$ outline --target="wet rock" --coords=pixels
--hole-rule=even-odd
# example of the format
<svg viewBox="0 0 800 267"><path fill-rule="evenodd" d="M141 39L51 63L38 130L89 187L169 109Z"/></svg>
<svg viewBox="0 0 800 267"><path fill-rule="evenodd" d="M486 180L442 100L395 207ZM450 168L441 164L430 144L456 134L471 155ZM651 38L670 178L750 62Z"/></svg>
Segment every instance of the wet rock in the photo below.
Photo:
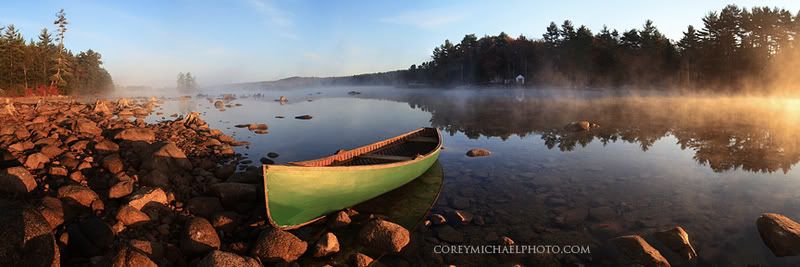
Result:
<svg viewBox="0 0 800 267"><path fill-rule="evenodd" d="M12 167L0 170L0 191L3 192L15 194L24 194L33 191L37 187L37 183L31 173L25 167Z"/></svg>
<svg viewBox="0 0 800 267"><path fill-rule="evenodd" d="M78 118L80 119L77 119L75 124L73 128L73 130L77 132L94 136L100 136L102 133L102 129L99 128L96 123L90 120L82 118Z"/></svg>
<svg viewBox="0 0 800 267"><path fill-rule="evenodd" d="M332 229L336 229L340 228L345 227L351 223L351 219L347 213L348 212L342 211L338 211L335 215L330 217L328 221L328 226Z"/></svg>
<svg viewBox="0 0 800 267"><path fill-rule="evenodd" d="M139 210L128 205L126 205L121 207L117 213L116 218L121 223L126 226L134 226L145 223L150 221L150 217L145 213Z"/></svg>
<svg viewBox="0 0 800 267"><path fill-rule="evenodd" d="M220 212L224 210L218 198L216 197L197 197L190 199L187 203L187 208L190 212L194 214L202 217L209 218L214 214Z"/></svg>
<svg viewBox="0 0 800 267"><path fill-rule="evenodd" d="M430 220L433 225L443 225L447 223L446 217L440 214L433 214L430 216Z"/></svg>
<svg viewBox="0 0 800 267"><path fill-rule="evenodd" d="M259 236L251 251L252 254L258 257L263 261L272 263L281 262L292 262L296 260L302 255L304 254L308 246L306 242L298 238L291 233L276 229L265 229Z"/></svg>
<svg viewBox="0 0 800 267"><path fill-rule="evenodd" d="M470 206L470 200L466 198L462 197L454 197L450 199L449 203L452 208L457 209L463 210L464 209L468 209Z"/></svg>
<svg viewBox="0 0 800 267"><path fill-rule="evenodd" d="M104 153L115 153L119 151L119 145L110 140L106 139L104 139L94 145L94 149L99 152Z"/></svg>
<svg viewBox="0 0 800 267"><path fill-rule="evenodd" d="M683 262L687 262L697 258L697 254L689 239L688 235L682 227L679 226L672 229L664 231L656 232L653 235L655 239L680 257Z"/></svg>
<svg viewBox="0 0 800 267"><path fill-rule="evenodd" d="M36 170L44 168L45 164L49 162L51 162L50 161L49 157L48 157L42 153L35 153L28 156L24 164L28 169L32 170Z"/></svg>
<svg viewBox="0 0 800 267"><path fill-rule="evenodd" d="M309 120L313 118L311 115L299 115L301 116L296 116L295 119L305 120Z"/></svg>
<svg viewBox="0 0 800 267"><path fill-rule="evenodd" d="M218 196L223 205L227 207L234 207L243 203L251 203L258 197L257 190L257 186L252 184L238 183L218 183L211 186L210 189L216 196Z"/></svg>
<svg viewBox="0 0 800 267"><path fill-rule="evenodd" d="M265 157L261 157L263 158L260 158L260 163L265 164L272 164L276 163L272 160Z"/></svg>
<svg viewBox="0 0 800 267"><path fill-rule="evenodd" d="M459 243L463 242L463 234L459 232L452 227L448 225L443 225L443 226L435 228L435 231L438 238L443 241L451 243Z"/></svg>
<svg viewBox="0 0 800 267"><path fill-rule="evenodd" d="M279 157L279 154L274 152L269 152L268 154L267 152L267 157L271 158L275 158Z"/></svg>
<svg viewBox="0 0 800 267"><path fill-rule="evenodd" d="M466 155L470 157L482 157L491 155L491 153L489 150L480 148L473 148L466 152Z"/></svg>
<svg viewBox="0 0 800 267"><path fill-rule="evenodd" d="M108 172L112 174L116 174L122 172L124 169L124 165L119 155L117 154L112 154L103 158L102 163L102 165Z"/></svg>
<svg viewBox="0 0 800 267"><path fill-rule="evenodd" d="M51 226L46 219L33 208L21 203L0 200L0 235L4 239L0 244L0 252L2 265L7 266L60 266L60 254L53 235L51 231Z"/></svg>
<svg viewBox="0 0 800 267"><path fill-rule="evenodd" d="M380 252L392 252L396 253L401 251L410 241L410 235L408 230L397 224L379 219L368 222L360 231L358 237L359 242L366 247L373 249Z"/></svg>
<svg viewBox="0 0 800 267"><path fill-rule="evenodd" d="M233 253L216 250L209 253L204 257L197 263L197 267L258 267L263 266L255 259L250 257L242 256Z"/></svg>
<svg viewBox="0 0 800 267"><path fill-rule="evenodd" d="M269 127L265 124L261 123L257 124L250 124L247 126L248 130L252 131L259 130L267 130L268 128Z"/></svg>
<svg viewBox="0 0 800 267"><path fill-rule="evenodd" d="M74 253L89 257L102 255L111 245L114 239L114 234L109 226L101 219L93 215L89 215L82 220L72 224L67 227L67 231L69 235L68 249Z"/></svg>
<svg viewBox="0 0 800 267"><path fill-rule="evenodd" d="M614 265L621 266L648 266L669 267L670 263L663 257L661 253L650 245L641 237L637 235L630 235L613 238L609 241L613 254L612 261L614 261Z"/></svg>
<svg viewBox="0 0 800 267"><path fill-rule="evenodd" d="M153 203L164 205L168 204L167 203L167 198L166 194L163 190L159 188L145 187L140 187L135 193L131 195L129 200L128 205L137 209L140 210L146 205Z"/></svg>
<svg viewBox="0 0 800 267"><path fill-rule="evenodd" d="M227 164L229 165L224 165L214 170L214 176L222 180L226 180L234 174L236 170L236 165L234 164Z"/></svg>
<svg viewBox="0 0 800 267"><path fill-rule="evenodd" d="M322 257L330 255L339 251L340 249L338 240L336 236L332 233L328 232L316 243L313 252L313 257Z"/></svg>
<svg viewBox="0 0 800 267"><path fill-rule="evenodd" d="M757 219L756 223L758 230L763 242L772 252L776 257L795 256L800 255L800 223L797 222L783 215L774 213L764 213Z"/></svg>
<svg viewBox="0 0 800 267"><path fill-rule="evenodd" d="M37 209L38 211L51 227L52 230L59 226L63 223L65 219L64 210L61 200L53 197L46 196L41 199L40 204Z"/></svg>
<svg viewBox="0 0 800 267"><path fill-rule="evenodd" d="M456 221L463 225L469 224L473 220L474 216L470 213L462 210L456 210L452 212L452 217L456 219Z"/></svg>
<svg viewBox="0 0 800 267"><path fill-rule="evenodd" d="M128 141L138 141L151 142L155 140L155 133L151 129L145 128L127 128L129 129L124 129L114 135L114 139Z"/></svg>
<svg viewBox="0 0 800 267"><path fill-rule="evenodd" d="M100 201L99 196L95 192L88 188L82 186L76 185L66 185L59 188L57 194L59 199L70 202L74 202L79 204L82 206L89 208L93 207L93 203Z"/></svg>
<svg viewBox="0 0 800 267"><path fill-rule="evenodd" d="M147 267L157 267L158 265L154 262L146 255L137 249L133 248L128 245L121 245L116 247L110 258L112 267L134 267L132 266L140 267L138 266Z"/></svg>
<svg viewBox="0 0 800 267"><path fill-rule="evenodd" d="M208 220L199 217L195 217L187 221L181 239L181 248L184 253L190 255L202 254L220 248L220 240L215 229L213 227Z"/></svg>

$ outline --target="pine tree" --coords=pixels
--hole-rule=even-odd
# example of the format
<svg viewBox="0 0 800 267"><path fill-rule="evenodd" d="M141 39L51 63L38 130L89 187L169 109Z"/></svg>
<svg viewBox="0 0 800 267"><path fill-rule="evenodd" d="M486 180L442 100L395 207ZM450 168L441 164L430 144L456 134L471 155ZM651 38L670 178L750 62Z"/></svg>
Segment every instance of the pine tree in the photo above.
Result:
<svg viewBox="0 0 800 267"><path fill-rule="evenodd" d="M59 42L57 56L55 60L56 61L53 67L56 73L51 76L51 86L65 86L68 84L64 78L70 72L68 71L69 65L68 60L64 56L64 42L65 32L67 31L66 26L68 22L65 16L65 11L62 9L56 14L57 18L54 23L58 28L58 32L56 40Z"/></svg>

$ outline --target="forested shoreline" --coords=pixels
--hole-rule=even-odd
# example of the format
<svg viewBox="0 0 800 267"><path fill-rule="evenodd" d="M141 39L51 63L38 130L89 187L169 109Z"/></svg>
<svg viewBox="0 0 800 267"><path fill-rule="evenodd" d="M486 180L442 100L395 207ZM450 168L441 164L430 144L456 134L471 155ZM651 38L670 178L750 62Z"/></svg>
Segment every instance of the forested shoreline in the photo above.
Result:
<svg viewBox="0 0 800 267"><path fill-rule="evenodd" d="M90 94L105 92L113 89L113 82L110 75L102 66L102 58L100 54L90 49L76 54L65 48L64 43L68 23L64 9L57 13L54 23L57 29L54 35L47 28L43 28L35 40L32 38L27 41L13 24L0 25L0 80L0 95L12 96Z"/></svg>
<svg viewBox="0 0 800 267"><path fill-rule="evenodd" d="M665 89L732 91L760 91L793 90L800 81L796 72L800 67L800 14L783 9L766 7L742 8L735 5L728 5L720 11L712 11L705 16L701 27L688 26L679 40L671 40L659 31L654 22L647 20L640 29L633 29L622 32L605 27L595 34L585 26L575 26L569 19L558 25L552 21L540 39L531 39L523 35L515 38L505 33L478 38L475 34L466 35L458 44L447 40L433 51L431 60L411 67L407 70L331 78L330 84L383 84L443 87L465 85L514 85L519 74L525 78L524 87L547 86L569 88L597 87L602 88Z"/></svg>

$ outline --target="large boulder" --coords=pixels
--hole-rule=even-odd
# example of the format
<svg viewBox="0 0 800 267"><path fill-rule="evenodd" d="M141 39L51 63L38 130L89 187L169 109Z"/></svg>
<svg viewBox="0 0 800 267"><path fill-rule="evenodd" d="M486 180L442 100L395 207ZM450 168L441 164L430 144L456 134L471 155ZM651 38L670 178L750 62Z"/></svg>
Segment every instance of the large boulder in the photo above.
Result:
<svg viewBox="0 0 800 267"><path fill-rule="evenodd" d="M89 257L102 255L112 245L114 238L114 234L110 226L101 219L93 215L89 215L81 220L71 224L66 228L69 235L68 249L74 253Z"/></svg>
<svg viewBox="0 0 800 267"><path fill-rule="evenodd" d="M126 141L138 141L151 142L155 140L155 134L152 129L144 128L128 128L118 132L114 135L114 139Z"/></svg>
<svg viewBox="0 0 800 267"><path fill-rule="evenodd" d="M620 266L642 266L665 267L671 266L669 262L665 259L659 251L654 248L641 237L637 235L630 235L626 236L621 236L609 240L609 247L611 254L611 261L613 261L613 265Z"/></svg>
<svg viewBox="0 0 800 267"><path fill-rule="evenodd" d="M664 231L656 232L653 235L655 239L677 255L679 256L682 262L687 262L697 258L697 253L689 240L689 236L683 228L679 226L672 229Z"/></svg>
<svg viewBox="0 0 800 267"><path fill-rule="evenodd" d="M225 207L235 207L244 203L251 203L257 199L258 195L258 185L241 183L218 183L211 186L210 189L220 200Z"/></svg>
<svg viewBox="0 0 800 267"><path fill-rule="evenodd" d="M193 255L202 254L220 248L220 239L216 231L209 221L200 217L194 217L186 222L181 239L181 248L184 253L188 255Z"/></svg>
<svg viewBox="0 0 800 267"><path fill-rule="evenodd" d="M215 250L210 252L197 263L197 267L258 267L263 266L255 259L250 257L242 256L233 253Z"/></svg>
<svg viewBox="0 0 800 267"><path fill-rule="evenodd" d="M298 238L291 233L276 229L267 229L262 232L256 242L251 251L251 253L259 258L263 261L272 263L281 262L293 262L306 252L308 246L306 242Z"/></svg>
<svg viewBox="0 0 800 267"><path fill-rule="evenodd" d="M60 266L60 254L53 235L51 231L51 226L45 218L32 207L19 203L0 200L0 235L4 239L0 244L0 260L3 266Z"/></svg>
<svg viewBox="0 0 800 267"><path fill-rule="evenodd" d="M94 136L100 136L102 133L102 129L99 128L96 123L90 120L82 118L79 118L75 123L73 127L73 131Z"/></svg>
<svg viewBox="0 0 800 267"><path fill-rule="evenodd" d="M397 224L387 221L378 219L371 221L364 226L359 233L358 238L360 243L366 247L384 253L396 253L401 251L410 241L410 234L408 230Z"/></svg>
<svg viewBox="0 0 800 267"><path fill-rule="evenodd" d="M112 253L110 259L110 265L113 267L140 267L157 267L158 265L151 259L146 255L137 249L130 246L126 244L123 244L116 247Z"/></svg>
<svg viewBox="0 0 800 267"><path fill-rule="evenodd" d="M187 209L192 213L199 216L206 218L210 218L214 214L223 211L223 208L218 198L216 197L197 197L190 199L187 203Z"/></svg>
<svg viewBox="0 0 800 267"><path fill-rule="evenodd" d="M773 253L776 257L795 256L800 255L800 223L797 222L783 215L774 213L764 213L757 219L756 223L758 231L764 243Z"/></svg>
<svg viewBox="0 0 800 267"><path fill-rule="evenodd" d="M121 222L125 226L137 225L145 223L150 221L150 217L145 213L139 210L128 205L126 205L121 207L117 213L116 217L117 221Z"/></svg>
<svg viewBox="0 0 800 267"><path fill-rule="evenodd" d="M93 208L97 206L95 203L98 202L102 202L97 194L89 188L78 185L66 185L58 188L58 198L70 204L74 203L87 208Z"/></svg>
<svg viewBox="0 0 800 267"><path fill-rule="evenodd" d="M0 191L13 194L17 193L22 194L27 193L33 191L37 187L37 183L32 175L26 168L22 167L11 167L4 169L0 170Z"/></svg>
<svg viewBox="0 0 800 267"><path fill-rule="evenodd" d="M142 169L155 170L161 171L164 173L172 173L190 170L193 168L192 164L184 153L175 143L167 142L167 143L154 144L155 148L154 151L147 157L142 159Z"/></svg>
<svg viewBox="0 0 800 267"><path fill-rule="evenodd" d="M64 209L60 199L52 197L46 196L41 199L41 203L37 208L40 213L50 225L52 230L59 226L64 222L65 218Z"/></svg>
<svg viewBox="0 0 800 267"><path fill-rule="evenodd" d="M45 164L49 162L50 162L50 158L44 154L42 153L37 152L28 156L24 164L28 169L32 170L36 170L44 168Z"/></svg>
<svg viewBox="0 0 800 267"><path fill-rule="evenodd" d="M166 205L167 203L167 197L165 192L160 188L145 187L141 187L129 197L128 205L137 209L140 210L147 205L157 204Z"/></svg>
<svg viewBox="0 0 800 267"><path fill-rule="evenodd" d="M313 257L322 257L330 255L339 251L340 247L337 237L333 233L327 232L323 237L319 239L315 245L313 253Z"/></svg>

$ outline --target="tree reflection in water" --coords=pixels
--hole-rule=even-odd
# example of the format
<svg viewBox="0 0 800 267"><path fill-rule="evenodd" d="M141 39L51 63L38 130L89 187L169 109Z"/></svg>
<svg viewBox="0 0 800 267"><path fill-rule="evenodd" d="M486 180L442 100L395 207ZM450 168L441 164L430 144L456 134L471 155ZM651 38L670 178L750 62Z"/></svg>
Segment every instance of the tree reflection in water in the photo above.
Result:
<svg viewBox="0 0 800 267"><path fill-rule="evenodd" d="M561 97L545 96L517 98L499 95L466 93L444 92L401 95L389 99L408 102L412 108L419 108L432 114L432 125L452 135L460 131L473 140L482 137L498 137L505 140L514 135L524 137L533 134L540 135L548 149L571 151L579 145L583 147L596 140L604 145L613 142L637 143L642 151L648 151L657 140L670 135L675 137L682 149L694 150L694 160L718 172L737 169L753 172L788 172L800 159L800 141L794 133L800 129L800 111L795 105L795 100L761 97L656 96L619 96ZM587 120L598 123L601 127L584 132L573 132L563 129L564 124L577 120Z"/></svg>

